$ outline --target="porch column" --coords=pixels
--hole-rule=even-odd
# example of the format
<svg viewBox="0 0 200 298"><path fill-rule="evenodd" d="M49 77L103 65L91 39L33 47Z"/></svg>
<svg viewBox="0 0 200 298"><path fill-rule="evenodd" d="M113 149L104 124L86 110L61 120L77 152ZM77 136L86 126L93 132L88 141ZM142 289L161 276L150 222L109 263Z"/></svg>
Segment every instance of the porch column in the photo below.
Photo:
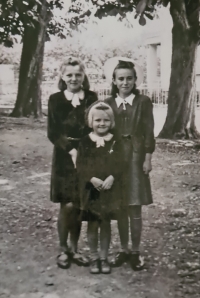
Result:
<svg viewBox="0 0 200 298"><path fill-rule="evenodd" d="M161 41L160 56L160 60L161 66L160 64L161 70L161 86L162 90L167 91L169 90L170 77L171 73L171 67L172 47L172 32L171 32L173 24L171 16L169 12L169 9L163 9L163 7L160 11L161 29Z"/></svg>
<svg viewBox="0 0 200 298"><path fill-rule="evenodd" d="M147 87L150 89L152 89L156 87L157 77L157 45L155 44L151 44L147 46Z"/></svg>

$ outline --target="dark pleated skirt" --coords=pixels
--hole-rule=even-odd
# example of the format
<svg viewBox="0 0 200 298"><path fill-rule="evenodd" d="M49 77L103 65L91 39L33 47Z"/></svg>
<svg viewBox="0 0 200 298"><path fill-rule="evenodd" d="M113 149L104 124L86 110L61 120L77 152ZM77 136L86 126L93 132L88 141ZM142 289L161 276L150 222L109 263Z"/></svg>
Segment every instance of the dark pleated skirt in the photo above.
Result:
<svg viewBox="0 0 200 298"><path fill-rule="evenodd" d="M75 169L70 155L62 149L54 147L52 163L51 179L50 196L50 200L55 203L66 203L73 202L75 206L79 207L78 192L78 184L77 173L76 169Z"/></svg>
<svg viewBox="0 0 200 298"><path fill-rule="evenodd" d="M82 221L90 221L99 220L97 221L114 219L115 215L118 214L119 208L120 208L121 190L120 185L118 180L115 184L115 181L114 184L110 190L108 190L101 192L97 191L92 185L90 189L86 190L85 195L88 199L87 206L87 208L83 208L85 209L81 211L81 217Z"/></svg>
<svg viewBox="0 0 200 298"><path fill-rule="evenodd" d="M122 206L137 205L148 205L153 203L151 187L149 175L146 175L143 170L143 165L145 156L144 152L134 152L132 147L131 140L125 140L122 145L123 149L124 163L122 183L123 195Z"/></svg>

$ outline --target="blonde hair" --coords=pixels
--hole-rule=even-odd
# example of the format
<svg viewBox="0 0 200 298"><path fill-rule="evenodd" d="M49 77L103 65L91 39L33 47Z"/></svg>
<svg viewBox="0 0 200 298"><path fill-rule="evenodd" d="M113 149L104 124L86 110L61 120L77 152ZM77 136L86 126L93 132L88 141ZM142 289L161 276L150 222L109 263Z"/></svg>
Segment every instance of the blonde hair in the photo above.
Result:
<svg viewBox="0 0 200 298"><path fill-rule="evenodd" d="M58 85L59 90L63 91L67 89L67 85L66 84L62 78L62 74L63 75L65 71L67 66L74 66L78 65L79 66L81 71L84 73L83 88L83 89L88 90L90 89L89 81L87 75L85 73L85 67L83 63L78 59L74 57L70 56L71 57L67 57L65 61L61 64L60 71L60 73Z"/></svg>
<svg viewBox="0 0 200 298"><path fill-rule="evenodd" d="M92 128L93 122L94 112L100 110L105 112L108 116L111 122L111 129L114 128L115 124L114 115L112 108L107 104L102 101L97 101L91 105L86 112L86 122L89 127Z"/></svg>

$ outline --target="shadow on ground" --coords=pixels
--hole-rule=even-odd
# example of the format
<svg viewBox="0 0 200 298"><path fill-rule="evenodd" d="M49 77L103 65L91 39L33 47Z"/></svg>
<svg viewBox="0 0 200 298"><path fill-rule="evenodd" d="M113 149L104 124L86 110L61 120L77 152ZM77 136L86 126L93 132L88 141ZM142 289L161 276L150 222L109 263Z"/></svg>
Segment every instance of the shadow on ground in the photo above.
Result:
<svg viewBox="0 0 200 298"><path fill-rule="evenodd" d="M200 241L200 212L199 151L195 149L163 143L158 144L153 160L153 170L151 177L154 200L154 204L144 208L144 222L142 244L141 249L146 261L146 269L137 273L131 271L128 264L113 270L112 274L108 276L102 275L94 276L88 273L88 268L81 268L74 265L68 270L57 269L55 260L58 242L56 226L58 206L49 202L49 185L51 165L52 146L46 136L46 120L39 122L29 119L13 119L2 117L0 121L0 231L0 274L1 278L0 287L0 297L23 298L27 297L34 298L67 298L108 298L112 297L119 298L152 298L199 297L200 287L200 265L199 261ZM112 221L112 239L111 252L117 251L119 244L116 221ZM88 254L86 234L86 226L84 223L79 246L82 253Z"/></svg>

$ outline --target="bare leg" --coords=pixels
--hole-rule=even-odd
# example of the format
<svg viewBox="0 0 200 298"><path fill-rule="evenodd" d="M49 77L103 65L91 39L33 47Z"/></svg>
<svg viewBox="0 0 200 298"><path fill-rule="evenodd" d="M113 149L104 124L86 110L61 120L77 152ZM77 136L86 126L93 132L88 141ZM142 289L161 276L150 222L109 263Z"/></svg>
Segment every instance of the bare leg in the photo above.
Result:
<svg viewBox="0 0 200 298"><path fill-rule="evenodd" d="M58 255L57 260L57 266L63 269L68 269L70 266L70 262L71 264L68 254L68 247L67 242L70 225L70 215L72 211L73 206L71 203L67 204L62 204L61 202L60 207L60 209L58 219L58 232L60 244L60 250L62 252Z"/></svg>
<svg viewBox="0 0 200 298"><path fill-rule="evenodd" d="M142 210L141 206L129 206L130 225L131 230L132 252L139 252L140 243L141 239L142 225L142 219L141 210Z"/></svg>
<svg viewBox="0 0 200 298"><path fill-rule="evenodd" d="M123 209L119 212L118 223L118 227L120 239L121 245L121 251L128 253L128 249L129 235L129 227L128 214L126 210L127 209Z"/></svg>
<svg viewBox="0 0 200 298"><path fill-rule="evenodd" d="M90 250L91 259L98 259L98 232L99 222L97 221L89 221L88 224L87 237L88 235L88 243Z"/></svg>
<svg viewBox="0 0 200 298"><path fill-rule="evenodd" d="M103 220L100 225L100 258L103 259L107 259L108 255L109 245L110 247L111 233L111 227L110 220Z"/></svg>
<svg viewBox="0 0 200 298"><path fill-rule="evenodd" d="M99 260L98 249L98 234L99 222L97 221L89 221L88 224L87 237L88 235L88 243L90 250L90 273L95 274L101 273L100 272Z"/></svg>
<svg viewBox="0 0 200 298"><path fill-rule="evenodd" d="M138 271L138 270L142 270L144 267L144 258L140 256L140 250L139 252L140 246L141 235L142 229L142 225L141 206L129 206L130 225L131 229L132 249L132 251L129 259L132 269Z"/></svg>
<svg viewBox="0 0 200 298"><path fill-rule="evenodd" d="M79 236L80 236L81 225L81 221L79 219L79 214L78 210L74 207L72 203L67 203L69 204L61 204L58 223L58 228L60 243L61 252L69 252L68 246L67 243L68 234L70 233L70 250L71 254L70 255L73 262L80 266L88 266L88 259L82 255L78 254L77 252Z"/></svg>
<svg viewBox="0 0 200 298"><path fill-rule="evenodd" d="M70 242L71 250L73 253L77 252L77 246L80 234L81 227L81 223L78 219L78 213L76 209L74 208L72 203L67 203L69 204L61 204L60 209L58 220L58 230L60 245L62 251L64 251L68 250L67 239L68 239L68 235L70 232Z"/></svg>
<svg viewBox="0 0 200 298"><path fill-rule="evenodd" d="M80 236L81 226L81 221L78 220L78 215L79 217L78 210L74 208L73 208L70 213L69 218L69 222L70 240L70 245L71 251L72 253L76 253L78 248L78 241Z"/></svg>
<svg viewBox="0 0 200 298"><path fill-rule="evenodd" d="M100 253L101 273L105 274L109 274L111 272L111 268L107 258L108 257L108 253L111 237L111 227L110 220L102 220L102 221L100 225Z"/></svg>
<svg viewBox="0 0 200 298"><path fill-rule="evenodd" d="M70 208L65 204L61 203L60 205L60 209L58 217L58 224L57 222L58 231L60 246L61 251L66 252L67 252L68 249L67 242L69 230L69 227L68 216L70 212Z"/></svg>
<svg viewBox="0 0 200 298"><path fill-rule="evenodd" d="M114 257L111 261L110 263L112 267L118 267L128 260L128 255L129 251L128 250L129 232L129 222L128 213L126 209L126 208L122 209L121 209L118 214L118 227L121 245L121 249L120 250Z"/></svg>

